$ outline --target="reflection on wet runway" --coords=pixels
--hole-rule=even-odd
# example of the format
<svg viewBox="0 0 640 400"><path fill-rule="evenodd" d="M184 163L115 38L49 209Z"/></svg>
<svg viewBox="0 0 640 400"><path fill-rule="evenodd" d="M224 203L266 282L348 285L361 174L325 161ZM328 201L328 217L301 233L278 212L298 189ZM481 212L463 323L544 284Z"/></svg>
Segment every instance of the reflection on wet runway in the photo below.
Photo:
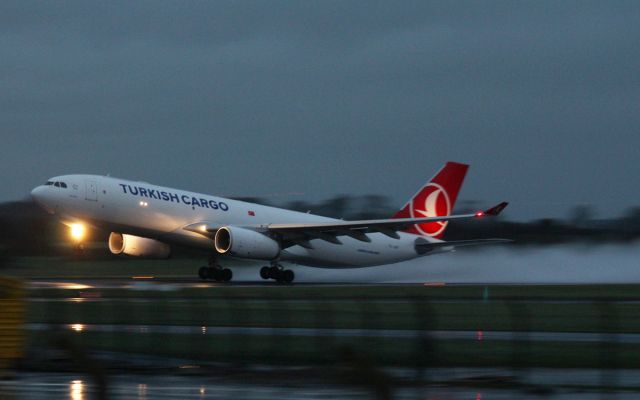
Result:
<svg viewBox="0 0 640 400"><path fill-rule="evenodd" d="M85 391L84 387L85 385L82 380L72 380L69 387L70 397L71 400L84 400L84 391Z"/></svg>
<svg viewBox="0 0 640 400"><path fill-rule="evenodd" d="M108 398L134 400L171 399L201 400L208 399L283 399L318 400L335 399L356 400L373 398L372 390L359 386L347 386L334 383L306 383L290 380L284 384L257 382L243 382L241 377L226 379L212 378L200 376L136 375L116 375L109 377ZM572 387L570 382L577 381L579 385L589 385L590 376L585 376L584 371L562 370L531 370L529 374L531 381L545 380L548 376L565 377L567 387L546 391L544 395L523 387L508 387L502 389L469 385L470 381L482 382L482 376L489 380L508 376L509 371L490 369L443 369L433 371L433 378L449 380L455 376L461 384L445 387L438 385L419 387L398 387L393 392L393 399L454 400L538 400L542 398L556 400L600 400L605 393L592 389L588 390ZM75 374L29 373L17 375L13 380L0 382L0 398L8 400L88 400L97 398L97 390L94 384L84 376ZM606 396L622 400L637 399L637 392L632 391L606 392ZM629 372L628 382L637 381L637 373Z"/></svg>
<svg viewBox="0 0 640 400"><path fill-rule="evenodd" d="M123 289L157 291L171 291L188 288L244 287L254 287L258 286L271 287L281 287L281 285L273 282L257 281L241 281L224 283L220 283L187 278L157 278L140 280L136 279L116 278L111 279L81 278L74 280L65 279L65 280L52 279L42 279L29 281L28 286L32 289L65 289L72 290L95 289ZM327 282L302 282L293 284L293 286L317 287L353 286L355 283ZM366 283L355 285L362 286L411 286L432 285L434 282L420 282L418 283L398 283L378 284Z"/></svg>

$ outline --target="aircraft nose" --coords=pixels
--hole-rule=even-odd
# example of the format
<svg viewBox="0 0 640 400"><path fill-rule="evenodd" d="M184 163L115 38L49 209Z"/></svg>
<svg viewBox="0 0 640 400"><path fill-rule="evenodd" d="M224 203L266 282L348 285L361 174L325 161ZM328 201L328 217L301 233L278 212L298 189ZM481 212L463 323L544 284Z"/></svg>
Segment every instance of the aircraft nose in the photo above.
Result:
<svg viewBox="0 0 640 400"><path fill-rule="evenodd" d="M35 188L30 192L32 198L37 201L41 199L42 195L43 187L41 186L39 186Z"/></svg>
<svg viewBox="0 0 640 400"><path fill-rule="evenodd" d="M52 213L52 212L51 208L47 205L47 199L46 194L47 190L46 186L38 186L31 191L31 196L34 201L47 212Z"/></svg>

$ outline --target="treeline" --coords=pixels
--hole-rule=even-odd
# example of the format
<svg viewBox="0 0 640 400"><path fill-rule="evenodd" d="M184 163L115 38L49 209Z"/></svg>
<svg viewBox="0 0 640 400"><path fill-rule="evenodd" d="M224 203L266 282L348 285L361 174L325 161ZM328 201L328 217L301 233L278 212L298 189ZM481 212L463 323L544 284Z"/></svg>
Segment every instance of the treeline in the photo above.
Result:
<svg viewBox="0 0 640 400"><path fill-rule="evenodd" d="M640 239L640 207L629 210L625 216L613 219L594 219L592 210L587 206L576 206L566 219L543 219L526 222L509 221L504 217L488 218L451 222L445 234L445 240L459 240L473 238L508 238L521 245L578 242L609 243L624 242ZM0 203L0 261L3 257L12 256L45 255L61 255L68 254L71 248L68 238L68 230L30 201ZM389 218L397 209L386 196L377 195L365 196L339 196L316 203L300 200L278 204L257 198L245 198L240 200L248 201L331 217L352 220ZM109 256L105 248L109 232L90 231L90 240L97 244L103 244L93 254ZM454 211L458 213L472 212L478 209L475 202L464 202ZM193 252L178 249L174 254L181 255L189 255Z"/></svg>
<svg viewBox="0 0 640 400"><path fill-rule="evenodd" d="M57 226L58 224L56 220L50 217L40 208L30 201L0 203L0 254L5 255L9 254L14 255L45 254L51 252L51 242L60 240L60 231Z"/></svg>

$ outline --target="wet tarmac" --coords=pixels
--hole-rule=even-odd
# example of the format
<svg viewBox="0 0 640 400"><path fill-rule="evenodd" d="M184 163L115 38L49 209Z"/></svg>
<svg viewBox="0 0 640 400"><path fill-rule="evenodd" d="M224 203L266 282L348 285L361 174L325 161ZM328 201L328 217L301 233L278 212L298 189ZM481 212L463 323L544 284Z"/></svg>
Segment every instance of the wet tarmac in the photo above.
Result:
<svg viewBox="0 0 640 400"><path fill-rule="evenodd" d="M196 278L137 277L125 278L115 277L97 278L93 277L61 278L54 278L43 277L33 279L28 281L28 287L34 289L70 289L74 290L93 289L123 289L169 291L188 288L247 287L272 287L277 288L285 286L308 287L351 287L355 286L384 287L408 287L431 286L473 286L492 285L495 283L485 282L470 283L462 282L449 282L425 281L420 282L372 283L335 282L319 281L294 282L293 284L284 285L271 281L256 280L234 281L224 283L200 280ZM502 282L500 286L530 286L539 284L533 283ZM548 283L538 285L554 285Z"/></svg>
<svg viewBox="0 0 640 400"><path fill-rule="evenodd" d="M598 371L582 370L534 370L529 372L525 380L515 385L507 383L502 387L496 387L495 380L508 379L509 371L492 369L466 370L442 369L431 372L432 384L424 386L394 387L388 390L393 399L452 400L497 400L516 399L527 400L552 399L556 400L637 399L639 394L636 388L624 384L638 382L638 372L620 378L621 388L617 392L599 389L593 385L601 379ZM133 400L166 399L300 399L310 400L341 399L375 399L374 386L350 386L332 383L305 382L284 377L280 383L243 382L239 379L215 378L199 376L143 375L114 375L107 378L107 398ZM87 377L79 374L43 373L19 373L10 380L0 381L0 398L8 400L42 400L46 399L81 400L98 399L99 388ZM378 386L378 393L387 389ZM437 382L441 379L446 379L448 383Z"/></svg>
<svg viewBox="0 0 640 400"><path fill-rule="evenodd" d="M200 280L196 278L166 278L144 277L118 278L81 278L36 278L28 282L29 287L35 289L43 289L47 288L58 289L72 289L76 290L89 289L113 289L176 290L186 288L244 287L281 287L283 286L272 281L236 281L224 283ZM317 287L330 287L353 286L355 283L343 282L295 282L292 286ZM414 283L362 283L357 286L382 286L393 287L401 286L405 287L410 286L441 285L440 281ZM454 282L448 285L456 285Z"/></svg>

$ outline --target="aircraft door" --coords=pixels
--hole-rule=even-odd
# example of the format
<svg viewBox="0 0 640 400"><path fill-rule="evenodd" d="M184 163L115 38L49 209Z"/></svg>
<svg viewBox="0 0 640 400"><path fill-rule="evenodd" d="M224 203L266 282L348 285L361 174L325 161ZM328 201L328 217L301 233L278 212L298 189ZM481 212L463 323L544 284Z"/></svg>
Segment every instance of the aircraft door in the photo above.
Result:
<svg viewBox="0 0 640 400"><path fill-rule="evenodd" d="M85 199L91 201L97 201L97 185L95 180L87 180L85 181L86 189L86 195Z"/></svg>

